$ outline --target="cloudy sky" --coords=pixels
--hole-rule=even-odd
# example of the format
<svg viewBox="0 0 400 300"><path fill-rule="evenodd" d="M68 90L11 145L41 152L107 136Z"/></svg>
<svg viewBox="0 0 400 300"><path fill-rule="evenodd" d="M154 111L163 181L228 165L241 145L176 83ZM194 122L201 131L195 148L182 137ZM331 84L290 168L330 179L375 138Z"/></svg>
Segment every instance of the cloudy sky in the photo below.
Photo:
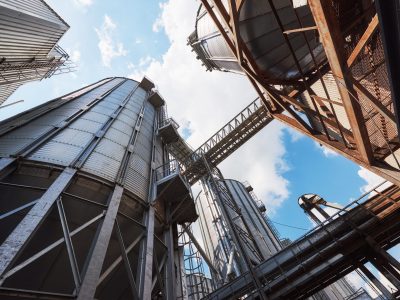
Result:
<svg viewBox="0 0 400 300"><path fill-rule="evenodd" d="M16 113L108 76L127 76L140 80L144 74L152 79L167 102L169 114L180 123L182 132L192 146L196 148L255 98L255 93L244 76L227 73L206 72L187 45L187 37L194 29L195 18L199 3L194 0L171 0L161 3L157 0L117 0L113 1L99 0L47 0L48 4L63 17L71 27L59 43L71 56L79 69L74 73L57 76L38 82L25 84L8 101L24 99L24 103L0 110L0 120ZM379 183L381 179L347 160L274 121L234 154L220 165L225 177L250 182L259 198L263 200L270 212L270 216L273 221L307 229L311 228L311 223L297 205L297 198L304 193L317 193L329 201L345 204L355 198L372 185ZM294 239L305 231L275 224L282 235Z"/></svg>

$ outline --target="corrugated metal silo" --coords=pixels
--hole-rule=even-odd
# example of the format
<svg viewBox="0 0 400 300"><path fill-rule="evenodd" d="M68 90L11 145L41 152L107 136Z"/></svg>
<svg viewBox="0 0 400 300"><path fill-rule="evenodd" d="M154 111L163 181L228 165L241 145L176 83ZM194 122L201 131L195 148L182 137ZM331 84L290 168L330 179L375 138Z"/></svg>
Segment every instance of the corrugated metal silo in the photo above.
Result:
<svg viewBox="0 0 400 300"><path fill-rule="evenodd" d="M298 28L299 19L304 27L310 27L315 25L312 15L307 5L295 9L290 0L278 1L273 1L274 5L273 9L267 1L245 0L241 6L239 13L239 30L243 41L249 49L251 56L255 61L265 77L278 82L283 82L301 77L298 67L279 25L275 13L279 16L282 25L287 30ZM197 15L195 30L189 38L189 42L208 70L222 70L238 72L243 72L212 19L201 4ZM311 49L318 64L325 60L325 53L314 32L310 31L305 33L306 40L302 34L295 34L286 36L290 41L303 73L307 73L313 71L315 67L309 48Z"/></svg>
<svg viewBox="0 0 400 300"><path fill-rule="evenodd" d="M4 102L15 90L25 82L47 78L56 73L61 73L68 70L68 54L60 47L57 44L60 39L69 28L68 24L53 10L43 0L0 0L0 104Z"/></svg>
<svg viewBox="0 0 400 300"><path fill-rule="evenodd" d="M176 223L190 221L196 218L190 188L179 175L179 169L170 168L162 139L158 133L158 117L164 102L155 101L154 84L146 78L139 82L124 78L108 78L27 111L0 123L0 257L0 293L2 300L38 296L58 298L73 297L80 299L130 299L134 297L146 298L152 295L162 295L167 299L175 299L179 293L175 269L179 262L176 251L177 241ZM178 219L173 213L177 206L174 196L183 196L187 204L181 209L185 212ZM187 212L192 202L191 217Z"/></svg>
<svg viewBox="0 0 400 300"><path fill-rule="evenodd" d="M225 178L224 182L231 195L234 202L239 208L242 214L241 218L236 217L233 211L228 210L230 216L243 233L243 236L247 236L245 244L246 253L251 259L256 264L268 258L279 251L282 247L274 229L268 224L265 217L261 212L262 206L257 203L244 184L238 181ZM199 216L199 221L206 252L216 268L218 268L220 273L227 281L229 276L237 276L246 269L244 261L235 248L229 233L219 206L207 187L204 186L204 194L200 196L196 205Z"/></svg>

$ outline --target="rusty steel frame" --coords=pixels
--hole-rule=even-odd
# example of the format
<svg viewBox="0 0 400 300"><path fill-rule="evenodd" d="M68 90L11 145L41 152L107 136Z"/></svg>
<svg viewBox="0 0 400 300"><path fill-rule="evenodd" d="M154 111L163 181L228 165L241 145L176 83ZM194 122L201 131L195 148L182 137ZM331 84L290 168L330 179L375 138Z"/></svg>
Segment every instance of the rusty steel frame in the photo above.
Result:
<svg viewBox="0 0 400 300"><path fill-rule="evenodd" d="M331 217L278 253L255 267L254 271L269 299L305 299L321 289L354 270L361 267L362 272L369 270L362 266L369 261L377 264L394 283L399 283L400 273L395 269L399 268L399 263L390 255L386 251L398 243L400 228L398 223L400 191L397 186L393 185L381 192L377 191L376 187ZM259 289L250 281L253 275L247 272L210 294L206 299L223 299L248 295ZM365 200L372 191L376 191L377 195ZM370 278L375 284L376 278ZM340 226L347 228L341 231ZM386 293L385 288L381 292ZM288 262L293 260L293 264ZM336 255L340 252L341 256Z"/></svg>
<svg viewBox="0 0 400 300"><path fill-rule="evenodd" d="M372 18L354 49L347 59L344 53L344 39L338 23L329 1L315 0L310 0L309 4L316 24L316 28L303 27L298 17L300 28L286 31L280 21L272 1L268 1L277 20L287 44L293 55L293 49L287 37L288 33L297 32L304 34L305 30L318 30L319 35L327 56L327 63L320 65L316 64L314 59L316 70L313 74L304 74L296 57L292 55L302 77L298 82L286 82L294 85L294 89L286 93L275 88L276 81L265 76L259 69L249 50L242 40L238 28L239 24L238 17L243 0L228 0L228 10L223 5L221 0L201 0L202 4L220 32L244 72L250 81L272 117L282 122L351 160L361 166L400 186L400 170L387 164L373 152L372 145L366 126L360 97L374 109L374 113L380 115L390 124L396 125L396 118L393 112L385 105L375 97L360 83L361 79L355 79L351 73L350 68L358 58L375 32L379 29L379 23L376 14ZM323 77L329 70L334 76L350 126L351 130L346 130L339 122L333 107L334 102L330 99L318 98L310 88L311 84L320 80L328 96ZM323 131L317 130L304 121L292 107L319 121ZM305 91L309 93L314 109L307 107L295 98ZM321 104L321 102L327 102L326 108L330 116L326 117L321 113L315 103ZM328 131L334 132L341 136L342 141L332 138ZM393 153L393 148L389 145L391 141L385 141L388 148L387 154ZM378 65L386 63L382 61Z"/></svg>

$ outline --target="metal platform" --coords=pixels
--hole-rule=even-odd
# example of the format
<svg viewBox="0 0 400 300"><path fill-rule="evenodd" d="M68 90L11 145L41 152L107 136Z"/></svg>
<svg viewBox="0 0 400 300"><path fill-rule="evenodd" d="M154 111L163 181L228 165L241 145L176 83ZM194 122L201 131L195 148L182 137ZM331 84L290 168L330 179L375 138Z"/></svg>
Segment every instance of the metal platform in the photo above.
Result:
<svg viewBox="0 0 400 300"><path fill-rule="evenodd" d="M195 207L194 201L191 193L191 189L185 178L180 173L179 165L174 161L166 165L159 167L156 171L156 183L157 195L156 202L160 202L170 217L170 222L174 223L183 224L187 222L191 223L197 220L198 216Z"/></svg>
<svg viewBox="0 0 400 300"><path fill-rule="evenodd" d="M180 138L179 134L177 130L179 126L172 118L168 118L168 119L163 120L159 126L158 130L158 134L166 144L169 144L178 142Z"/></svg>

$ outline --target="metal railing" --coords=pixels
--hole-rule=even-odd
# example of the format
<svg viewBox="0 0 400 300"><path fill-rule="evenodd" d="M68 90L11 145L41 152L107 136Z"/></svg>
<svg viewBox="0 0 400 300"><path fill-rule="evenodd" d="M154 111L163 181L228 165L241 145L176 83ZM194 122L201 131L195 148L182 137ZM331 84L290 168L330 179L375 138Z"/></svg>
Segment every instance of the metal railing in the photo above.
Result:
<svg viewBox="0 0 400 300"><path fill-rule="evenodd" d="M164 119L161 120L159 124L159 128L163 128L164 127L171 124L175 129L178 129L179 128L179 124L171 117Z"/></svg>
<svg viewBox="0 0 400 300"><path fill-rule="evenodd" d="M163 179L164 178L174 174L176 174L176 175L181 173L181 167L178 161L176 160L172 160L167 163L163 165L162 165L155 169L154 174L155 178L155 182L157 182Z"/></svg>
<svg viewBox="0 0 400 300"><path fill-rule="evenodd" d="M225 138L234 131L247 120L252 119L257 112L268 114L268 113L261 101L260 98L257 98L252 102L218 131L197 149L194 151L198 154L203 154L207 153L210 149L214 147Z"/></svg>
<svg viewBox="0 0 400 300"><path fill-rule="evenodd" d="M398 207L399 193L399 188L393 185L381 191L379 190L386 182L386 180L365 193L314 228L294 241L291 245L279 252L256 267L257 272L268 269L268 273L262 274L258 273L259 278L263 283L264 289L271 289L271 283L282 281L287 275L285 269L273 269L269 270L266 266L275 266L279 260L279 264L293 264L296 260L299 266L307 263L306 258L308 254L303 251L309 251L302 247L309 242L310 246L308 250L313 250L320 254L322 245L315 247L317 242L316 238L324 236L330 238L325 242L331 241L339 246L337 241L338 237L333 236L332 223L337 223L336 226L340 225L342 229L347 228L350 230L355 230L362 234L366 229L357 223L355 219L362 220L363 225L369 224L369 226L380 223L382 219L391 215L396 210L391 206ZM231 295L243 295L246 293L252 293L256 288L248 281L251 276L248 272L239 278L214 292L210 298L215 299L221 294L231 293ZM369 196L373 193L377 193L377 196L371 199ZM383 201L387 201L387 205L382 206ZM386 242L385 247L389 247L390 243ZM345 234L338 229L337 233ZM396 200L391 196L396 194ZM368 216L369 219L364 219ZM286 261L281 261L286 258Z"/></svg>

